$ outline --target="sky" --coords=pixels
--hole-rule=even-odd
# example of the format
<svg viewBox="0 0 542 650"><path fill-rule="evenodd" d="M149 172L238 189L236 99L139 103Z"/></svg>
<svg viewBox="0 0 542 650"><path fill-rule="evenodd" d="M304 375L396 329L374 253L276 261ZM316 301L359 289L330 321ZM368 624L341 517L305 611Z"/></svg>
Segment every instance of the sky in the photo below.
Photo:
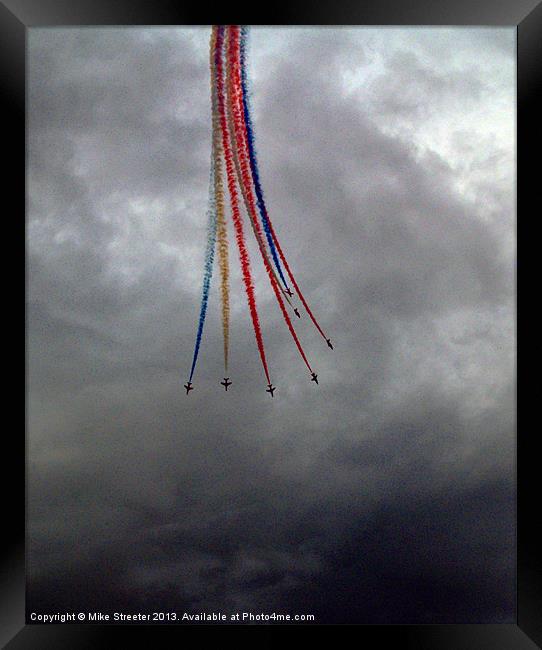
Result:
<svg viewBox="0 0 542 650"><path fill-rule="evenodd" d="M224 393L219 294L215 275L193 391L187 398L182 386L189 374L201 293L211 141L208 48L210 28L31 28L28 39L28 434L27 612L88 611L252 612L313 614L317 623L515 623L515 28L251 28L249 35L249 74L260 174L271 218L304 295L335 347L331 352L305 315L294 324L321 384L313 384L281 317L253 240L249 244L263 334L276 398L269 399L248 312L230 223L231 293L230 391Z"/></svg>

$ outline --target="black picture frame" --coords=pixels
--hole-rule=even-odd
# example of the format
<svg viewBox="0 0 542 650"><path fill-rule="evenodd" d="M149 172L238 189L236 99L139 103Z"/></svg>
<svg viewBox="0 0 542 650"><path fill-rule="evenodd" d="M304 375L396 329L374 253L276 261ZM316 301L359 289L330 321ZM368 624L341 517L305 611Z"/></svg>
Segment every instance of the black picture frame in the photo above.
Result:
<svg viewBox="0 0 542 650"><path fill-rule="evenodd" d="M363 3L347 2L291 2L256 11L205 12L201 7L160 0L7 0L0 4L0 82L3 87L4 133L8 140L4 189L10 199L10 221L16 226L18 243L25 215L25 55L27 30L35 26L104 25L199 25L211 23L377 25L468 25L517 27L518 61L517 92L518 230L518 279L536 277L535 257L523 249L522 234L538 218L538 210L528 208L539 198L531 168L540 167L536 156L540 130L537 123L542 107L538 96L542 95L542 4L535 0L479 0L475 2L435 0L367 0ZM289 641L306 642L316 636L323 643L337 642L336 636L346 632L342 626L257 626L25 625L25 437L7 426L4 443L4 468L8 458L15 474L4 489L5 502L9 496L13 511L4 508L6 549L2 555L0 644L10 650L26 648L100 648L127 647L133 637L154 647L171 642L171 633L179 640L211 643L210 636L220 635L220 642L235 639L235 644L269 646ZM518 599L516 624L488 625L390 625L354 626L354 641L374 647L388 643L397 648L473 650L526 650L542 646L542 539L536 523L540 517L536 497L537 457L535 450L538 427L529 423L529 412L534 415L537 361L536 348L518 346L518 369L524 378L525 390L518 402L517 455L518 502L517 537ZM533 321L526 316L517 318L518 340L532 331ZM518 287L518 305L522 294ZM525 223L521 228L519 214Z"/></svg>

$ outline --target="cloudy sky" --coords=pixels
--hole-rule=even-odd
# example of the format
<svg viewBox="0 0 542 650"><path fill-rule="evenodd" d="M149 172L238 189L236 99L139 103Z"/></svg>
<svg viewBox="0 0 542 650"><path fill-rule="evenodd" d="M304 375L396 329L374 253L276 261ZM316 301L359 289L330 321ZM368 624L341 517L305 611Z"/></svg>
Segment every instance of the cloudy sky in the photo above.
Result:
<svg viewBox="0 0 542 650"><path fill-rule="evenodd" d="M250 32L250 75L261 176L271 216L301 287L336 348L331 352L305 317L297 323L301 339L321 382L314 386L287 332L253 245L251 249L263 334L276 393L271 401L265 386L233 247L231 368L232 388L224 394L218 290L214 285L193 393L185 396L201 290L211 138L208 53L209 29L30 29L28 48L28 257L29 261L28 610L42 612L67 610L312 613L318 622L400 623L515 621L514 352L515 176L515 29L255 28Z"/></svg>

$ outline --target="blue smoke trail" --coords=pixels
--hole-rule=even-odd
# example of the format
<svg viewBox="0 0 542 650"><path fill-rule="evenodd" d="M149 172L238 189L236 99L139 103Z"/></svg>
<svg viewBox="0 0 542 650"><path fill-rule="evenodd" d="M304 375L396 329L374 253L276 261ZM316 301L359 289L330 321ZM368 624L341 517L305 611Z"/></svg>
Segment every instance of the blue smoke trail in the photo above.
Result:
<svg viewBox="0 0 542 650"><path fill-rule="evenodd" d="M212 277L214 257L217 232L217 225L216 202L214 191L214 179L215 173L213 156L211 162L208 216L207 244L205 253L204 272L201 305L193 359L191 369L189 381L192 381L193 376L199 352L207 310L211 279Z"/></svg>
<svg viewBox="0 0 542 650"><path fill-rule="evenodd" d="M247 87L246 58L246 43L248 31L246 27L241 27L240 48L241 80L243 109L247 134L248 149L250 164L256 195L258 208L260 213L263 226L275 266L285 288L289 289L281 267L272 235L260 181L259 172L256 155L254 138Z"/></svg>

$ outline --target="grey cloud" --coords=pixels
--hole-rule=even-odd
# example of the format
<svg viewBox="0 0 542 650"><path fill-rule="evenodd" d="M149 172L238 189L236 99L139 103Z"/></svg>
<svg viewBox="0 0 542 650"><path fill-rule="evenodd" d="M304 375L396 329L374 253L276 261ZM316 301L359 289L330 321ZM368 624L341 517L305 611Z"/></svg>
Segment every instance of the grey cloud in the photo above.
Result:
<svg viewBox="0 0 542 650"><path fill-rule="evenodd" d="M456 117L463 97L482 106L505 81L482 88L467 64L463 74L427 62L422 38L412 46L420 56L390 56L385 92L361 102L359 92L345 92L341 75L387 56L377 43L333 30L290 30L280 36L284 54L256 70L253 97L262 180L273 220L301 287L336 349L329 351L304 314L297 329L322 382L314 387L271 299L265 275L251 246L263 333L277 395L273 401L266 396L231 237L232 291L231 391L221 393L222 351L218 290L214 281L194 392L186 399L181 388L191 359L200 290L210 139L206 30L31 30L29 57L29 608L124 609L147 607L193 611L240 608L316 612L320 622L501 622L514 620L513 363L513 275L510 254L512 190L505 181L488 179L493 163L512 175L510 154L466 122L455 143L480 148L478 176L469 193L459 191L457 161L418 148L415 130L398 137L383 128L378 110L402 109L405 78L414 79L422 104L445 102ZM513 58L513 42L486 32L457 41L466 57L473 42ZM251 51L274 42L270 30L254 30Z"/></svg>

